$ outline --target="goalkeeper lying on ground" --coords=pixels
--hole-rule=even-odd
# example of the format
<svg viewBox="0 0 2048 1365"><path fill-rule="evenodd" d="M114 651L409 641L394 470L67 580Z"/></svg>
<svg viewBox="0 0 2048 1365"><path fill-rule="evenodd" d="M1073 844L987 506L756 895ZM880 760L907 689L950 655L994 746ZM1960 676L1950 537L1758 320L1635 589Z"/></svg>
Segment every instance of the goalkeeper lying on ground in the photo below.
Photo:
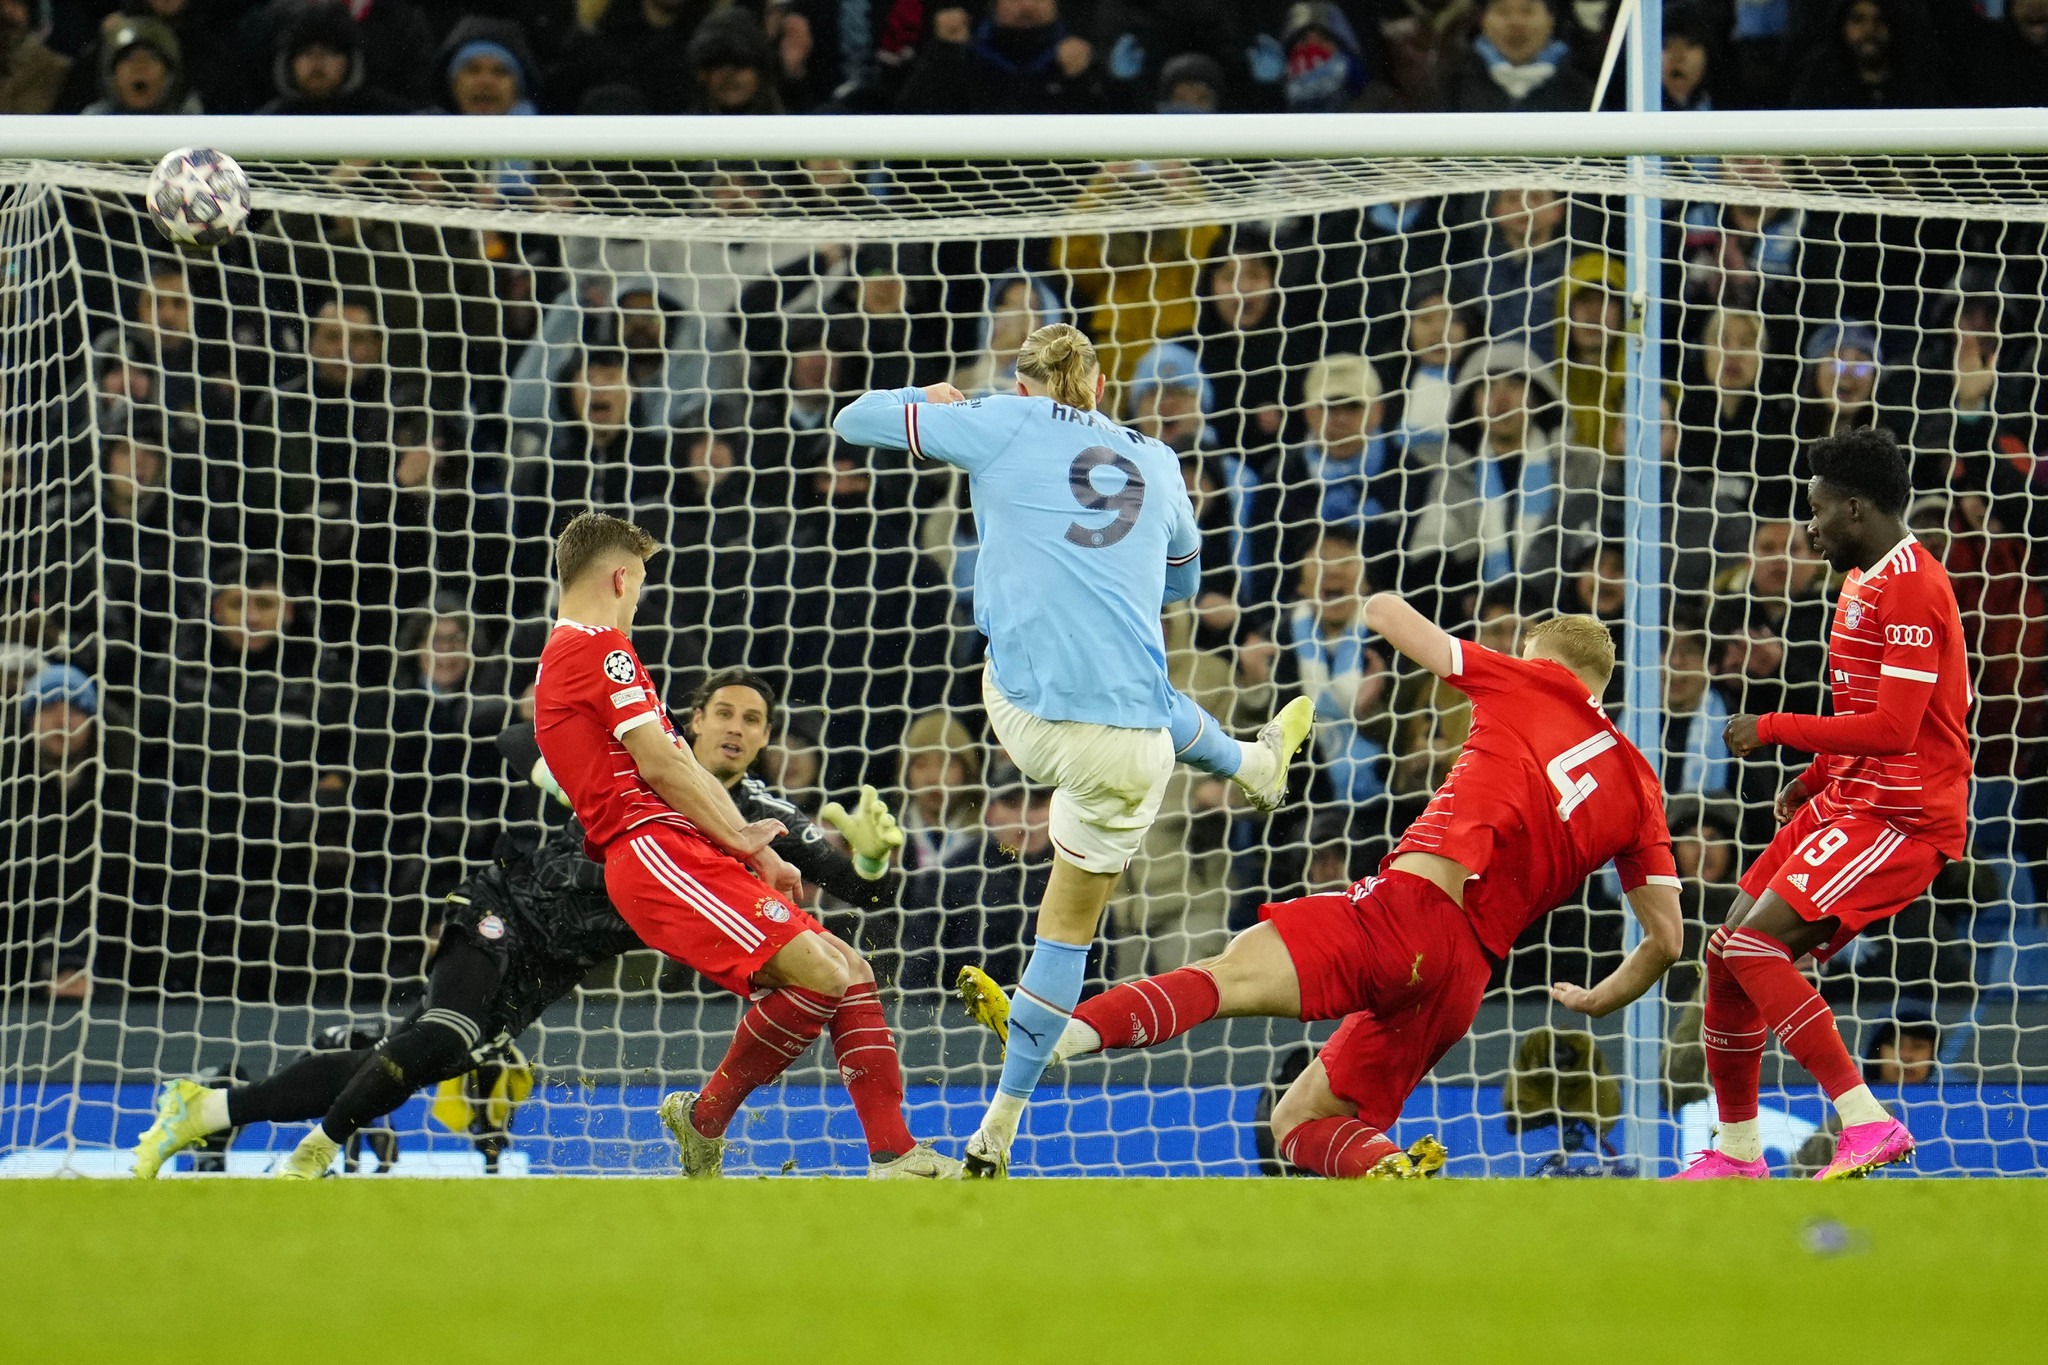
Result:
<svg viewBox="0 0 2048 1365"><path fill-rule="evenodd" d="M156 1120L135 1149L135 1175L153 1179L169 1158L221 1130L256 1122L322 1121L276 1171L280 1177L311 1179L323 1174L352 1133L402 1105L413 1093L467 1072L505 1047L595 968L620 953L643 946L606 897L603 866L583 856L583 828L572 818L535 849L502 840L498 862L477 873L447 899L425 998L409 1017L375 1048L314 1052L269 1078L221 1091L184 1079L167 1082L159 1097ZM853 860L823 840L821 831L746 772L761 745L753 742L714 767L744 809L784 821L790 830L774 847L807 878L853 904L869 907L890 903L901 877L888 871L888 857L903 837L870 788L853 814L828 804L824 817L847 835ZM506 731L497 744L514 769L553 790L528 724ZM699 725L696 748L732 748L722 731ZM721 674L699 691L695 720L727 680Z"/></svg>

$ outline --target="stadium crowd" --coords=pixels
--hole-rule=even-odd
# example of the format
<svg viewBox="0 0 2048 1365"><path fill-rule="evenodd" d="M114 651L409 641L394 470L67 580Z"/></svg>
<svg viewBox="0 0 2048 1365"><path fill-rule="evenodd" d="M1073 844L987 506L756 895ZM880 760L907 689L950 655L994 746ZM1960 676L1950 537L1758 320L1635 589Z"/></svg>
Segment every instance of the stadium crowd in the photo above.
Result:
<svg viewBox="0 0 2048 1365"><path fill-rule="evenodd" d="M1046 320L1076 320L1100 345L1117 415L1178 449L1204 532L1202 592L1167 617L1174 676L1215 714L1248 729L1293 693L1313 695L1321 722L1310 776L1270 821L1183 770L1120 898L1095 972L1118 979L1205 955L1266 900L1366 873L1456 760L1470 704L1428 675L1404 672L1362 624L1361 593L1390 587L1502 649L1531 615L1564 608L1622 621L1624 292L1616 205L1530 187L1248 222L961 243L628 242L274 212L212 258L164 254L131 200L68 193L84 296L54 354L90 354L91 394L50 397L73 459L42 514L44 562L7 655L23 696L9 750L14 924L0 981L63 997L157 991L268 1000L376 1000L416 979L436 901L541 806L492 743L522 713L549 622L549 539L582 507L628 510L662 542L635 644L680 689L708 669L747 664L778 680L785 700L763 775L807 808L864 780L889 790L906 832L904 906L860 925L880 968L904 990L935 988L971 959L1010 980L1051 859L1044 804L984 736L971 605L976 536L964 489L947 471L836 443L829 417L864 388L951 381L970 394L1007 389L1022 337ZM1769 839L1771 797L1804 759L1736 764L1720 735L1730 713L1822 709L1830 583L1797 518L1800 443L1860 424L1889 425L1916 453L1915 531L1944 555L1978 646L1977 857L1838 977L1894 978L1922 999L2014 980L2015 947L2038 941L2044 797L2048 494L2035 472L2048 406L2040 375L2044 252L2040 228L1707 203L1675 207L1666 226L1664 768L1696 932L1725 916L1737 854ZM1395 8L994 0L985 16L911 0L772 4L272 3L233 14L198 0L135 0L97 25L80 4L50 34L26 0L0 0L0 107L303 112L1573 108L1588 102L1606 9L1518 0ZM2048 5L2012 0L2001 19L1862 0L1835 7L1709 5L1667 19L1666 95L1687 107L1754 104L1775 90L1808 104L2048 102ZM721 167L690 182L739 218L872 194L859 166ZM1619 897L1598 887L1505 969L1513 987L1586 974L1620 950ZM1083 194L1203 192L1186 165L1110 165ZM507 164L465 183L481 201L555 193L554 169Z"/></svg>
<svg viewBox="0 0 2048 1365"><path fill-rule="evenodd" d="M1095 113L1115 111L1568 110L1589 108L1618 2L1602 0L991 0L462 0L77 0L0 0L0 112L364 114L435 110L488 115L546 113ZM1672 108L1907 108L2048 104L2048 2L2026 0L1687 0L1665 16L1665 103Z"/></svg>

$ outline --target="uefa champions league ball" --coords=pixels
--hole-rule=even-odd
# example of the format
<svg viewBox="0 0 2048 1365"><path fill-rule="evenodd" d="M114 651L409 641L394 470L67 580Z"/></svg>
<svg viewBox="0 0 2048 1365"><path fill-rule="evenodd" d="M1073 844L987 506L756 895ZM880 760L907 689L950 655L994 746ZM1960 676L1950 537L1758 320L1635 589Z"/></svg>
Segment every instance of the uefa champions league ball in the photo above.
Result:
<svg viewBox="0 0 2048 1365"><path fill-rule="evenodd" d="M238 164L223 153L209 148L183 148L166 154L150 176L147 193L148 210L158 229L171 241L183 247L214 248L225 242L245 226L251 211L249 182Z"/></svg>

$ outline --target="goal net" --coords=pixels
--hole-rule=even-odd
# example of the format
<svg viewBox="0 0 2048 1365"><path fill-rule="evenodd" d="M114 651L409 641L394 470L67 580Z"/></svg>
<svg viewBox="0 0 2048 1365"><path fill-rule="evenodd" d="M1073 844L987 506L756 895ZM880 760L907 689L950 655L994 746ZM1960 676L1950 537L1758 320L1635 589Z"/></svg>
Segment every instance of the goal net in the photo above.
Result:
<svg viewBox="0 0 2048 1365"><path fill-rule="evenodd" d="M2048 1165L2048 923L2042 921L2044 584L2048 183L2041 162L2007 156L1443 156L1117 160L245 159L257 213L217 254L172 252L143 213L144 160L0 160L0 804L0 1172L117 1171L168 1077L257 1077L414 1008L444 900L505 847L534 844L561 816L499 753L499 734L520 724L550 619L549 539L579 509L629 512L663 542L634 638L675 710L710 669L752 667L782 692L760 775L805 811L873 783L909 831L901 905L818 910L875 962L902 1048L919 1136L964 1139L989 1096L999 1055L946 995L965 962L1014 982L1051 857L1044 808L986 731L972 605L977 538L964 484L943 468L835 442L829 416L862 389L949 381L970 394L1008 390L1023 335L1063 318L1095 337L1114 415L1179 449L1204 534L1200 596L1164 614L1173 678L1242 735L1295 694L1315 698L1320 729L1284 808L1268 818L1183 769L1090 954L1091 989L1205 957L1275 901L1369 874L1445 775L1470 726L1469 706L1362 630L1360 593L1396 588L1455 631L1505 649L1541 614L1585 610L1613 623L1626 659L1607 700L1666 777L1694 963L1802 755L1732 760L1719 735L1731 712L1824 709L1831 578L1803 535L1802 448L1832 430L1884 424L1914 452L1913 531L1944 560L1961 597L1978 700L1971 847L1922 900L1817 969L1878 1094L1908 1119L1929 1173L2038 1172ZM1695 966L1681 965L1648 1007L1592 1022L1551 1005L1549 983L1593 981L1620 961L1627 917L1610 874L1533 929L1496 973L1476 1027L1413 1097L1396 1138L1441 1131L1460 1175L1664 1169L1708 1134ZM656 1174L674 1163L653 1111L661 1091L701 1081L728 1041L738 1002L642 952L597 967L520 1040L534 1073L497 1171ZM1246 1019L1050 1073L1028 1117L1016 1164L1037 1174L1276 1174L1260 1119L1329 1026ZM852 1113L821 1049L744 1112L736 1170L845 1173L865 1161ZM1832 1144L1819 1091L1772 1047L1765 1074L1766 1142L1781 1165L1815 1167ZM391 1117L400 1170L483 1170L493 1140L431 1120L426 1095ZM300 1133L255 1125L201 1164L260 1171ZM1648 461L1660 492L1656 537L1629 556L1632 461ZM1656 214L1640 280L1629 277L1623 210L1634 193ZM1659 426L1627 421L1630 370L1655 376Z"/></svg>

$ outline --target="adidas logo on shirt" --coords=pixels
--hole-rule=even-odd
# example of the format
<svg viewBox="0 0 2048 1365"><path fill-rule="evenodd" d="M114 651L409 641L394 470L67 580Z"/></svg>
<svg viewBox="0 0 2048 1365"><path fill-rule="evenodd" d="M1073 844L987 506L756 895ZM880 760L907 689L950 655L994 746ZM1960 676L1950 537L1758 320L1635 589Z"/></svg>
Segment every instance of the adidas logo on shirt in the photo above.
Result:
<svg viewBox="0 0 2048 1365"><path fill-rule="evenodd" d="M1787 881L1802 891L1808 890L1808 875L1804 873L1788 874Z"/></svg>

